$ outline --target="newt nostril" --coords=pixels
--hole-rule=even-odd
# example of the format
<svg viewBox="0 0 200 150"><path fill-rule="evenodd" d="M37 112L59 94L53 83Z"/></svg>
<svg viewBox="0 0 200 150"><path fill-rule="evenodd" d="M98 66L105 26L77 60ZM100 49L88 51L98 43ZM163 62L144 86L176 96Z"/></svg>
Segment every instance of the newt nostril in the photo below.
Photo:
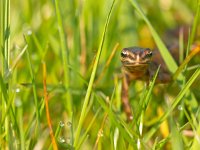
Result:
<svg viewBox="0 0 200 150"><path fill-rule="evenodd" d="M147 54L146 52L146 57L148 57L148 58L152 57L152 52L150 50Z"/></svg>
<svg viewBox="0 0 200 150"><path fill-rule="evenodd" d="M147 50L146 48L143 54L143 57L146 58L151 58L153 53L152 52L148 47Z"/></svg>
<svg viewBox="0 0 200 150"><path fill-rule="evenodd" d="M123 50L121 53L121 57L127 57L128 56L128 52Z"/></svg>

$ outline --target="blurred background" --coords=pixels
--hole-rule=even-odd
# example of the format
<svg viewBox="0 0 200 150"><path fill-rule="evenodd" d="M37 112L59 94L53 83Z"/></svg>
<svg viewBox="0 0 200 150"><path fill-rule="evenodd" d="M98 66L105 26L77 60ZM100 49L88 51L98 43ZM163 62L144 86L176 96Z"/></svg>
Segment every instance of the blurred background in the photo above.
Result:
<svg viewBox="0 0 200 150"><path fill-rule="evenodd" d="M104 0L59 0L59 6L63 23L63 27L65 35L65 41L69 66L69 82L66 90L64 78L64 69L61 50L61 42L59 34L59 27L55 11L54 0L16 0L11 2L10 27L10 37L11 51L10 55L12 64L24 46L28 44L27 50L32 67L33 75L31 75L30 66L27 54L24 54L20 59L10 78L10 88L17 93L12 94L13 104L16 112L16 116L21 116L25 137L25 144L28 149L37 149L38 144L41 149L47 149L51 141L49 137L44 105L43 90L42 61L45 61L47 68L47 87L49 99L49 106L54 132L63 124L57 139L61 143L71 145L77 126L82 107L93 65L95 56L99 46L106 18L110 9L112 1ZM117 0L110 21L97 71L93 92L102 96L106 100L110 100L114 92L113 106L116 113L122 115L120 98L121 78L121 71L120 52L123 47L137 46L146 47L153 49L157 48L147 25L135 10L129 1L125 0ZM183 28L185 37L187 37L192 25L197 8L197 0L153 0L149 1L143 0L137 0L139 4L157 32L165 43L170 46L179 42L179 35ZM91 99L92 103L83 126L85 131L98 109L101 113L97 117L88 134L88 138L83 144L82 149L93 149L97 136L103 120L106 116L104 110L100 109L101 105L97 101L93 93ZM153 101L146 116L147 120L155 118L161 114L167 103L164 99L166 90L163 86L154 89L154 98L159 100ZM109 149L112 147L110 143L110 136L115 133L115 126L107 121L104 128L104 132L101 144L101 149ZM137 107L140 97L140 93L144 86L143 82L138 82L132 84L131 91L131 101L133 109ZM199 89L199 80L193 87L197 102L200 98ZM159 136L163 137L170 132L166 129L155 135L155 137ZM195 57L192 61L191 66L200 63L199 57ZM40 111L39 124L37 123L36 114L37 109ZM170 89L175 96L180 89L172 87L174 89ZM195 41L197 42L200 30L198 25ZM72 103L71 112L68 111L69 100ZM179 123L183 125L185 122L184 116ZM109 59L108 67L104 70L105 65ZM70 100L66 95L67 90L70 94ZM123 141L119 146L123 147L126 142ZM38 108L36 108L35 99L38 101ZM151 123L147 122L147 131L149 127ZM66 149L66 146L60 146L60 149ZM187 39L183 45L187 47ZM152 141L148 141L147 144L152 145ZM171 149L169 145L164 148ZM186 75L191 75L192 71ZM35 87L36 95L33 90ZM72 117L68 114L72 113ZM111 54L113 56L110 60Z"/></svg>

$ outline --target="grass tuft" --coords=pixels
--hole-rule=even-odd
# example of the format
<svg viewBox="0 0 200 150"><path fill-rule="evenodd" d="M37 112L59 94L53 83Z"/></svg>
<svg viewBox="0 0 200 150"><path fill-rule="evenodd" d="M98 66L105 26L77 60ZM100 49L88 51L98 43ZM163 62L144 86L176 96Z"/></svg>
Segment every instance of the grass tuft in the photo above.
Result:
<svg viewBox="0 0 200 150"><path fill-rule="evenodd" d="M82 109L80 118L77 129L74 143L74 145L75 149L77 145L79 140L80 135L83 122L85 118L85 114L87 109L87 107L90 97L92 90L92 88L94 81L97 68L101 54L103 46L105 39L105 37L108 26L112 12L115 2L115 0L113 0L113 3L112 4L109 12L107 18L103 32L97 53L93 67L92 73L90 79L88 87Z"/></svg>
<svg viewBox="0 0 200 150"><path fill-rule="evenodd" d="M0 119L0 149L75 149L79 150L104 149L118 150L125 149L190 149L194 150L199 148L200 123L200 109L199 104L200 94L200 84L199 29L200 0L196 1L180 0L170 2L161 0L148 1L144 0L135 0L123 1L117 0L109 1L105 0L97 1L92 0L54 1L34 1L29 0L23 1L0 0ZM147 86L143 81L133 81L129 89L129 99L133 114L133 119L131 123L126 122L126 117L121 107L121 94L122 80L120 56L121 48L131 46L139 46L153 49L157 47L173 77L173 81L167 84L155 84L155 77L162 74L156 74ZM179 46L179 58L174 58L168 51L167 47L174 47L174 43ZM163 69L163 63L159 69ZM45 71L42 76L41 70ZM164 73L161 77L165 78Z"/></svg>

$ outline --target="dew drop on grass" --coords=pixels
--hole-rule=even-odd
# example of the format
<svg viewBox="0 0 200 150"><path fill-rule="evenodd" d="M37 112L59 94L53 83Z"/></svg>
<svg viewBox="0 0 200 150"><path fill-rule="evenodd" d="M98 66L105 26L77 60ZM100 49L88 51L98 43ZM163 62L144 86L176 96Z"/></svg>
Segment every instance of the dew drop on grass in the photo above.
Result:
<svg viewBox="0 0 200 150"><path fill-rule="evenodd" d="M10 67L7 71L6 69L5 76L5 81L9 81L8 80L12 72L12 69Z"/></svg>
<svg viewBox="0 0 200 150"><path fill-rule="evenodd" d="M65 139L62 137L60 137L59 140L60 143L65 143Z"/></svg>
<svg viewBox="0 0 200 150"><path fill-rule="evenodd" d="M15 101L15 105L16 107L20 107L22 105L22 101L18 98L16 98Z"/></svg>
<svg viewBox="0 0 200 150"><path fill-rule="evenodd" d="M99 138L100 137L103 137L103 130L100 130L98 133Z"/></svg>
<svg viewBox="0 0 200 150"><path fill-rule="evenodd" d="M20 91L20 88L16 88L15 91L17 93L21 92Z"/></svg>
<svg viewBox="0 0 200 150"><path fill-rule="evenodd" d="M32 30L28 30L27 33L27 35L32 35Z"/></svg>
<svg viewBox="0 0 200 150"><path fill-rule="evenodd" d="M72 125L72 124L69 120L67 123L68 128L69 127L73 126Z"/></svg>
<svg viewBox="0 0 200 150"><path fill-rule="evenodd" d="M183 110L183 106L181 105L179 105L178 108L179 111L182 111Z"/></svg>
<svg viewBox="0 0 200 150"><path fill-rule="evenodd" d="M64 127L65 124L61 121L60 120L59 125L61 128Z"/></svg>

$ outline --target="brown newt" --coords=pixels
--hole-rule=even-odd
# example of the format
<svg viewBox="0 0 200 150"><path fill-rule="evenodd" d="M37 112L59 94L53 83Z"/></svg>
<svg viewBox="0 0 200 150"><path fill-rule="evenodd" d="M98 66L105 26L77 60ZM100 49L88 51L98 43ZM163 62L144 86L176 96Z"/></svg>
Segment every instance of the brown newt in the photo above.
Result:
<svg viewBox="0 0 200 150"><path fill-rule="evenodd" d="M165 64L158 50L152 51L151 49L147 48L134 47L130 47L128 48L124 48L121 53L122 71L123 72L122 89L121 95L123 110L125 111L127 118L128 121L131 121L133 118L131 110L131 107L129 103L129 87L130 83L134 80L140 80L144 81L149 82L150 80L153 76L158 68L159 65L161 65L156 81L156 83L166 83L170 82L172 77ZM174 53L178 50L173 50L173 47L170 52L174 58L175 56L179 57ZM178 60L178 58L175 58L175 60Z"/></svg>

